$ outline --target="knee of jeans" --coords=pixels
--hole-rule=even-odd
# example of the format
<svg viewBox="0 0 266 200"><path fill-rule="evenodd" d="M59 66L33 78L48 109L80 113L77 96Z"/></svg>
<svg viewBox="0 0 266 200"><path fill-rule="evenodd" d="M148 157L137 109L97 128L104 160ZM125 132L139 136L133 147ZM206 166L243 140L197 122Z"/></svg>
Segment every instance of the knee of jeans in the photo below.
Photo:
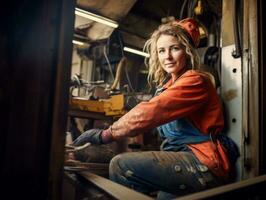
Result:
<svg viewBox="0 0 266 200"><path fill-rule="evenodd" d="M115 174L120 173L121 169L120 170L119 162L121 158L121 157L120 153L119 155L117 155L111 159L109 166L109 174L111 175Z"/></svg>

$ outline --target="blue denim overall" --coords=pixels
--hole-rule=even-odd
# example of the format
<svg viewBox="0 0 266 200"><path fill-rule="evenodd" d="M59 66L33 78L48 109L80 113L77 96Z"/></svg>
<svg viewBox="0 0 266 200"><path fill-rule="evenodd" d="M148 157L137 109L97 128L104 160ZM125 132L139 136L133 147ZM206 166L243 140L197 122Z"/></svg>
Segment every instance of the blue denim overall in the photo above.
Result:
<svg viewBox="0 0 266 200"><path fill-rule="evenodd" d="M161 126L158 129L160 135L164 140L161 146L161 151L152 151L142 152L126 153L118 155L111 160L109 171L110 179L116 182L146 194L150 194L160 190L156 199L170 199L179 196L217 186L221 184L219 180L209 171L207 167L200 162L189 149L186 145L188 143L196 143L210 140L210 138L201 134L196 128L185 119L178 119Z"/></svg>

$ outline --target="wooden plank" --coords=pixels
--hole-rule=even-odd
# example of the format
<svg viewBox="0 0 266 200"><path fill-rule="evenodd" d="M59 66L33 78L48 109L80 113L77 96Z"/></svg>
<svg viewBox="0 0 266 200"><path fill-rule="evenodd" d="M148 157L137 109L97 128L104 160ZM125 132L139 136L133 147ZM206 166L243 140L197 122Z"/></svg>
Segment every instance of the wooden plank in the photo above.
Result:
<svg viewBox="0 0 266 200"><path fill-rule="evenodd" d="M79 172L78 174L82 175L85 178L90 182L92 183L110 195L115 198L118 199L125 200L123 199L132 200L151 200L152 198L150 197L140 193L121 185L102 177L89 172Z"/></svg>
<svg viewBox="0 0 266 200"><path fill-rule="evenodd" d="M239 190L237 191L239 191L238 195L245 193L243 191L244 189L248 189L248 187L257 186L260 184L266 184L266 175L261 175L263 176L260 176L242 181L218 187L200 192L194 194L188 195L174 199L177 200L189 200L208 199L210 198L215 199L219 199L221 198L217 198L217 196L232 192ZM250 189L251 195L253 195L254 198L258 193L252 189ZM257 187L257 190L260 190L260 187Z"/></svg>
<svg viewBox="0 0 266 200"><path fill-rule="evenodd" d="M65 163L64 170L67 171L81 172L82 171L89 171L96 174L104 177L108 177L109 173L108 172L109 167L109 163L88 163L76 161L66 161Z"/></svg>
<svg viewBox="0 0 266 200"><path fill-rule="evenodd" d="M69 109L68 114L70 117L87 118L95 119L106 120L113 120L113 117L109 116L107 116L103 113L92 112L88 111L73 109Z"/></svg>

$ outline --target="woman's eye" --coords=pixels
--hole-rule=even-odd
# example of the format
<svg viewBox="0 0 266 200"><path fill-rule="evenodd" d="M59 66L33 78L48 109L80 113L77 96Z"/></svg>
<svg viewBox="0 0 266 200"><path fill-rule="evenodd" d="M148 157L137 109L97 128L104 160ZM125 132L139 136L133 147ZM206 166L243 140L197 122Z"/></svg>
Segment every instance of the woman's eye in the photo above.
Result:
<svg viewBox="0 0 266 200"><path fill-rule="evenodd" d="M160 54L164 52L164 49L159 49L158 52Z"/></svg>
<svg viewBox="0 0 266 200"><path fill-rule="evenodd" d="M176 51L180 50L180 48L176 46L175 46L171 48L171 50Z"/></svg>

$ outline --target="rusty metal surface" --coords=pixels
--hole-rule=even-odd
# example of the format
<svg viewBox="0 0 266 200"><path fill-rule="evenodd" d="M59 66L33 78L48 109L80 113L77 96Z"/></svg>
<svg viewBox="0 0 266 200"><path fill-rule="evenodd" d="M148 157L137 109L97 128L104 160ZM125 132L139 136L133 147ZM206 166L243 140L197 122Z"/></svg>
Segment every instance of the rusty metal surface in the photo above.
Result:
<svg viewBox="0 0 266 200"><path fill-rule="evenodd" d="M234 44L233 23L233 19L232 21L233 13L232 15L233 5L233 1L231 0L223 0L223 11L222 20L221 33L222 45L223 47L228 46Z"/></svg>
<svg viewBox="0 0 266 200"><path fill-rule="evenodd" d="M74 97L70 99L70 107L73 109L88 110L86 111L103 113L107 116L121 116L126 113L126 112L124 108L124 95L122 94L116 94L118 95L113 95L106 99L91 100L78 97Z"/></svg>

